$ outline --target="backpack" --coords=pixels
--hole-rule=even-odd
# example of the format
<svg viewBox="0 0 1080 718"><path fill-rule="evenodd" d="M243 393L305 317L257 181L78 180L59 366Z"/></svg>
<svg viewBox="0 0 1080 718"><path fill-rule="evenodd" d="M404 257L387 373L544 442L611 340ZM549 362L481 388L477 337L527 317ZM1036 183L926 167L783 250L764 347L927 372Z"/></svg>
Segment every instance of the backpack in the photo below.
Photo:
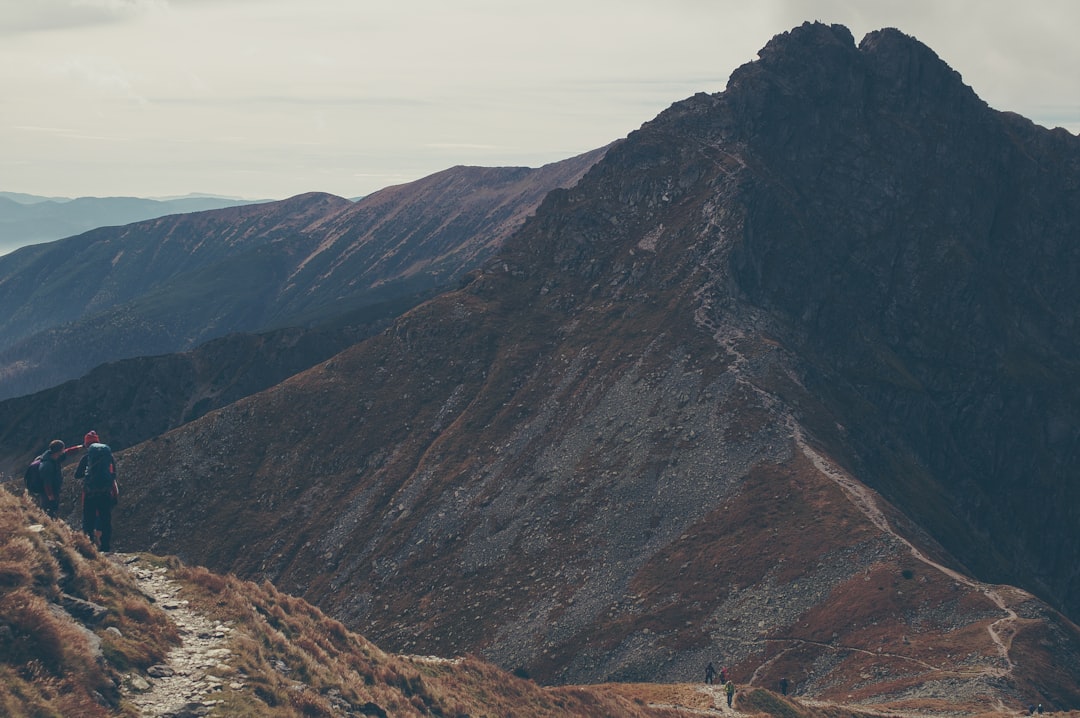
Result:
<svg viewBox="0 0 1080 718"><path fill-rule="evenodd" d="M84 486L87 491L97 492L102 491L110 491L115 477L113 467L113 458L111 450L106 444L95 443L90 446L86 457L87 463Z"/></svg>
<svg viewBox="0 0 1080 718"><path fill-rule="evenodd" d="M32 494L44 494L44 484L40 472L41 458L37 457L27 467L24 473L24 480L27 491Z"/></svg>

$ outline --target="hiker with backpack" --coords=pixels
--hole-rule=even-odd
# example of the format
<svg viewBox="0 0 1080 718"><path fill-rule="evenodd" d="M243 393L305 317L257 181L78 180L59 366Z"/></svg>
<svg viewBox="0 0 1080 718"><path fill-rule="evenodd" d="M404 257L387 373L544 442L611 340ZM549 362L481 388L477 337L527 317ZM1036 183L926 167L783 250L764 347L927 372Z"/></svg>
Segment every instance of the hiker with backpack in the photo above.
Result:
<svg viewBox="0 0 1080 718"><path fill-rule="evenodd" d="M38 457L28 466L24 475L27 491L33 495L39 506L52 518L56 518L59 511L60 497L63 479L62 464L70 454L78 451L83 447L79 445L66 447L63 441L57 439L51 441L46 451Z"/></svg>
<svg viewBox="0 0 1080 718"><path fill-rule="evenodd" d="M111 550L112 523L111 518L112 509L118 503L118 488L115 463L110 447L101 442L97 433L91 429L84 438L86 453L80 461L74 476L83 481L83 530L91 540L105 553ZM95 531L100 533L100 539L96 540Z"/></svg>

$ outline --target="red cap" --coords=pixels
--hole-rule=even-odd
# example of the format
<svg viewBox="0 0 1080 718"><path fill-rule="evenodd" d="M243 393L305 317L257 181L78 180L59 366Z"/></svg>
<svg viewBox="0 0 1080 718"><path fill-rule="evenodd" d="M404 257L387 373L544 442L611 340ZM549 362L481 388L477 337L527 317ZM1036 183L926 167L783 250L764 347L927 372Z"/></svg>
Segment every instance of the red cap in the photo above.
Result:
<svg viewBox="0 0 1080 718"><path fill-rule="evenodd" d="M91 430L85 434L83 443L84 447L89 447L91 444L99 442L99 437L95 430Z"/></svg>

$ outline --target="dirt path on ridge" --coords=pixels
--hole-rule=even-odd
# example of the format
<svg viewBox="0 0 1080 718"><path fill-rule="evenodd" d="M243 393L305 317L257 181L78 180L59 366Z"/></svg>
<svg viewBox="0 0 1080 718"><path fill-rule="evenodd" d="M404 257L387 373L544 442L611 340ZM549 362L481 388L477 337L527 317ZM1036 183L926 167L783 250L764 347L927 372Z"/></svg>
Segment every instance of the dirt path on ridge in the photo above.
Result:
<svg viewBox="0 0 1080 718"><path fill-rule="evenodd" d="M980 673L997 677L1008 676L1013 670L1014 664L1010 656L1011 643L1018 614L1010 608L1001 593L994 587L971 578L932 560L916 547L906 538L893 529L884 513L880 510L873 492L858 480L820 454L807 443L800 427L792 420L794 438L797 446L822 474L838 485L845 493L851 502L880 530L894 537L909 549L913 557L930 567L943 573L959 583L982 593L1006 615L987 627L990 638L997 647L1006 668L985 667Z"/></svg>
<svg viewBox="0 0 1080 718"><path fill-rule="evenodd" d="M125 679L123 689L124 698L137 707L144 718L169 718L173 716L207 716L217 703L211 696L227 682L210 671L230 672L226 662L231 653L227 646L230 628L190 608L187 602L178 598L179 585L168 577L167 569L144 563L138 556L129 554L112 554L111 560L128 571L142 592L166 612L179 630L182 643L171 650L164 663L150 667L146 676L130 675ZM243 687L238 682L230 687Z"/></svg>

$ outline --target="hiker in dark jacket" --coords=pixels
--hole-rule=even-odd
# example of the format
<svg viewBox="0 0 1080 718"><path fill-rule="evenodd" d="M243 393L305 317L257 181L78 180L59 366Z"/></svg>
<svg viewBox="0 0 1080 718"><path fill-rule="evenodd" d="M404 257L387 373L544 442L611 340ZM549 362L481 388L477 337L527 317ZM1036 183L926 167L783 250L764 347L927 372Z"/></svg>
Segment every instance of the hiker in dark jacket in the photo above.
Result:
<svg viewBox="0 0 1080 718"><path fill-rule="evenodd" d="M39 473L42 485L41 504L42 509L51 517L56 518L59 508L59 502L63 479L62 470L62 463L65 457L65 443L59 440L53 440L46 451L40 457Z"/></svg>
<svg viewBox="0 0 1080 718"><path fill-rule="evenodd" d="M75 473L75 477L83 480L83 530L91 540L104 552L111 551L111 536L112 530L111 513L118 500L118 485L116 481L116 467L110 447L101 442L96 432L92 430L83 438L86 453L80 461ZM100 540L95 536L95 532L99 532Z"/></svg>
<svg viewBox="0 0 1080 718"><path fill-rule="evenodd" d="M57 440L53 440L46 451L38 458L39 464L38 473L41 480L41 493L35 494L38 504L49 516L55 518L58 514L63 477L62 465L69 455L82 449L82 445L77 445L65 448L64 442Z"/></svg>

